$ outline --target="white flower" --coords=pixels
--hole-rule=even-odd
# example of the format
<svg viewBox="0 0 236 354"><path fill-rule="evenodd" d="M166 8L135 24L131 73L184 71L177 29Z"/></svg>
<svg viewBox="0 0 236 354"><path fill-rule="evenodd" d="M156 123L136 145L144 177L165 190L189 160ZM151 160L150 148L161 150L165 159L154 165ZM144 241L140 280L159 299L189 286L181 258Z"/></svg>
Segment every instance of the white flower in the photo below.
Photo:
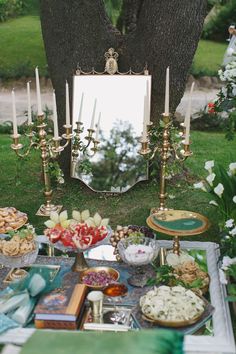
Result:
<svg viewBox="0 0 236 354"><path fill-rule="evenodd" d="M228 257L229 256L224 256L222 261L222 265L221 269L226 270L227 270L229 266L235 263L236 263L236 257L232 258Z"/></svg>
<svg viewBox="0 0 236 354"><path fill-rule="evenodd" d="M64 184L65 181L63 177L59 177L58 180L59 185L60 184Z"/></svg>
<svg viewBox="0 0 236 354"><path fill-rule="evenodd" d="M229 168L230 175L232 175L236 173L236 162L232 162L234 163L230 163Z"/></svg>
<svg viewBox="0 0 236 354"><path fill-rule="evenodd" d="M234 224L234 219L230 219L226 221L225 226L225 227L230 228L232 228Z"/></svg>
<svg viewBox="0 0 236 354"><path fill-rule="evenodd" d="M208 203L211 205L218 206L218 203L216 201L212 200Z"/></svg>
<svg viewBox="0 0 236 354"><path fill-rule="evenodd" d="M169 199L175 199L176 198L175 195L171 194L169 194Z"/></svg>
<svg viewBox="0 0 236 354"><path fill-rule="evenodd" d="M200 183L195 183L194 186L195 189L200 189L206 192L207 191L203 183L204 182L198 182Z"/></svg>
<svg viewBox="0 0 236 354"><path fill-rule="evenodd" d="M204 168L208 171L211 172L213 167L214 167L214 160L209 160L211 161L206 161L205 164Z"/></svg>
<svg viewBox="0 0 236 354"><path fill-rule="evenodd" d="M212 183L214 180L216 176L216 174L214 173L209 174L206 178L207 181L210 185L211 186L214 184Z"/></svg>
<svg viewBox="0 0 236 354"><path fill-rule="evenodd" d="M221 93L226 97L227 97L227 89L228 88L224 87L221 89Z"/></svg>
<svg viewBox="0 0 236 354"><path fill-rule="evenodd" d="M226 276L223 270L221 269L219 269L219 275L221 284L227 285L226 284L228 283L226 277Z"/></svg>
<svg viewBox="0 0 236 354"><path fill-rule="evenodd" d="M236 194L233 198L233 202L236 203Z"/></svg>
<svg viewBox="0 0 236 354"><path fill-rule="evenodd" d="M234 227L230 232L229 230L229 234L233 236L235 236L236 234L236 227Z"/></svg>
<svg viewBox="0 0 236 354"><path fill-rule="evenodd" d="M220 183L214 188L215 195L216 193L221 199L224 190L224 186Z"/></svg>

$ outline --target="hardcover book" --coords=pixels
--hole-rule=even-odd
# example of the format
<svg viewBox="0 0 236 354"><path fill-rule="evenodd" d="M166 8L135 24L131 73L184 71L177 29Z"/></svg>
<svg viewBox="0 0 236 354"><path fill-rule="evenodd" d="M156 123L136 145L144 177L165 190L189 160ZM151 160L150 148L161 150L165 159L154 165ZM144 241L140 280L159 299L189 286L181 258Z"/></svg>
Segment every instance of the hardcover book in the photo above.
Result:
<svg viewBox="0 0 236 354"><path fill-rule="evenodd" d="M77 322L78 317L82 309L85 297L87 291L87 287L83 284L77 284L74 286L64 284L66 285L62 288L59 288L54 290L48 294L44 295L39 301L34 311L35 315L35 323L37 328L37 322L41 329L42 327L40 321L61 321L68 322Z"/></svg>

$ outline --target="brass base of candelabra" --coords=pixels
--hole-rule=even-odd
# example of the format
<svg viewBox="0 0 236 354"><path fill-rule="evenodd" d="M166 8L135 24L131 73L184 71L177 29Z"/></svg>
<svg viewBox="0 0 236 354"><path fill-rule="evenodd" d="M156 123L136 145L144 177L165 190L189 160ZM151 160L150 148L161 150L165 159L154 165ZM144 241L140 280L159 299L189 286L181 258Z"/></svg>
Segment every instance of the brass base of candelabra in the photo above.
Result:
<svg viewBox="0 0 236 354"><path fill-rule="evenodd" d="M63 207L63 205L55 205L51 204L48 206L44 204L40 206L40 207L36 213L37 216L50 216L50 214L53 210L54 211L58 213L60 212Z"/></svg>

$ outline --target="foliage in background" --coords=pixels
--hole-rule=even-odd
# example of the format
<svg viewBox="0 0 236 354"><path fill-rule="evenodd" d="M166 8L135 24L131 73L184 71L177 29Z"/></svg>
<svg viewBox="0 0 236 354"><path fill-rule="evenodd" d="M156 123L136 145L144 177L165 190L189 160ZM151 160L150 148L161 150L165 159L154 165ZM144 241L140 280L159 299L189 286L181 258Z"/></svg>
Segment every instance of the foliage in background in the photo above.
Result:
<svg viewBox="0 0 236 354"><path fill-rule="evenodd" d="M118 18L119 18L122 6L123 0L104 0L105 8L108 15L111 20L113 25L116 26Z"/></svg>
<svg viewBox="0 0 236 354"><path fill-rule="evenodd" d="M225 1L224 3L216 12L205 25L203 29L202 38L207 39L225 42L225 40L229 37L228 30L229 25L235 23L236 21L236 0L228 0L230 1Z"/></svg>
<svg viewBox="0 0 236 354"><path fill-rule="evenodd" d="M5 21L9 18L18 16L18 15L23 13L24 7L24 1L20 0L0 0L0 22L4 22Z"/></svg>
<svg viewBox="0 0 236 354"><path fill-rule="evenodd" d="M137 151L139 146L139 142L131 125L127 122L116 121L111 130L108 138L103 138L100 134L100 140L99 149L91 166L86 163L86 154L82 160L83 174L87 168L88 173L87 177L89 185L96 190L101 190L116 191L113 189L124 189L136 183L137 180L146 176L146 165L143 159L140 155L134 153L134 150Z"/></svg>
<svg viewBox="0 0 236 354"><path fill-rule="evenodd" d="M221 112L225 113L226 117L225 116L226 122L226 137L230 140L234 139L234 134L236 130L236 61L233 61L226 65L225 70L219 70L219 77L225 84L221 89L218 94L218 98L215 102L215 112Z"/></svg>
<svg viewBox="0 0 236 354"><path fill-rule="evenodd" d="M42 76L48 76L47 68L47 64L43 42L39 17L33 16L23 16L15 19L11 19L4 23L0 24L0 78L3 79L26 77L30 77L34 76L34 71L35 65L39 67L41 77Z"/></svg>
<svg viewBox="0 0 236 354"><path fill-rule="evenodd" d="M236 301L236 257L232 258L225 256L223 259L221 268L219 269L220 280L222 284L227 285L228 283L227 289L228 295L226 298L227 301L234 302Z"/></svg>
<svg viewBox="0 0 236 354"><path fill-rule="evenodd" d="M236 162L231 162L227 170L223 167L219 165L215 165L214 161L213 160L205 162L205 169L208 173L208 176L202 181L198 183L194 184L194 187L208 193L212 196L213 200L210 201L210 204L216 206L219 211L221 215L221 219L219 222L220 225L224 225L227 220L231 218L236 220Z"/></svg>
<svg viewBox="0 0 236 354"><path fill-rule="evenodd" d="M193 114L192 118L193 118L192 122L191 123L191 130L206 131L223 131L227 132L228 126L228 120L224 118L221 114L215 111L215 104L210 102L204 108L197 112ZM212 108L211 110L211 106L212 104Z"/></svg>

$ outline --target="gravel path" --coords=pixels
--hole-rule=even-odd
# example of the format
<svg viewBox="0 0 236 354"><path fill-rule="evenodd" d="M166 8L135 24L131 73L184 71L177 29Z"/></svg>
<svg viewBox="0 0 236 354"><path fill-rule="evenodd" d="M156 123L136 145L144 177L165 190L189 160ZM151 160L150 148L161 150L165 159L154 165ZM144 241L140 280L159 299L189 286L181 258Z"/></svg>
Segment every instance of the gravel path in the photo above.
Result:
<svg viewBox="0 0 236 354"><path fill-rule="evenodd" d="M217 89L209 90L195 90L192 101L192 112L194 113L199 111L204 108L207 104L209 102L215 98L218 91ZM11 94L11 90L3 89L0 92L0 123L7 121L12 120L12 111ZM16 99L16 105L17 119L20 125L26 118L24 113L27 109L27 102L26 89L19 89L15 91ZM46 104L51 110L52 106L52 90L45 88L42 93L42 100L43 108ZM181 115L185 115L188 100L189 92L190 91L186 91L182 99L180 104L177 108L177 110ZM33 106L33 110L36 111L36 94L32 89L31 100Z"/></svg>

